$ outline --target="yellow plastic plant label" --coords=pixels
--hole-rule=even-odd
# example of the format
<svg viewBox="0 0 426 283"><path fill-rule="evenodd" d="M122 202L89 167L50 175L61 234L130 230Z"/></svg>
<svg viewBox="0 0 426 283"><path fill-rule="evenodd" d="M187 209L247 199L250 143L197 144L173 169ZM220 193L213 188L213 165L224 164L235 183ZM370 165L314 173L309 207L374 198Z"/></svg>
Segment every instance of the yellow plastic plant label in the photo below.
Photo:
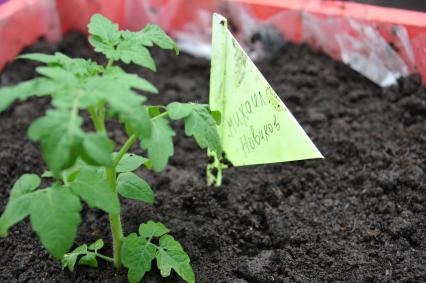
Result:
<svg viewBox="0 0 426 283"><path fill-rule="evenodd" d="M281 162L318 158L324 158L284 104L227 28L227 20L219 14L213 14L212 49L210 86L210 106L212 110L220 111L222 115L221 122L218 129L226 157L235 166Z"/></svg>

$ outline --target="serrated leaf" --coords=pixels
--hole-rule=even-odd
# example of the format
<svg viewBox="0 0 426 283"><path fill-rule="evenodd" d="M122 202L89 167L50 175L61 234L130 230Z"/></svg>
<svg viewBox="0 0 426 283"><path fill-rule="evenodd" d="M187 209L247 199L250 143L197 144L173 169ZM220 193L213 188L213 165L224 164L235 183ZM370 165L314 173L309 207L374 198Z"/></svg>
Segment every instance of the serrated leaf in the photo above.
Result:
<svg viewBox="0 0 426 283"><path fill-rule="evenodd" d="M127 31L122 31L122 41L118 45L116 50L118 54L117 56L126 64L132 63L132 62L143 67L145 67L153 71L156 71L156 66L155 62L150 53L148 49L142 45L138 40L135 33Z"/></svg>
<svg viewBox="0 0 426 283"><path fill-rule="evenodd" d="M41 141L41 149L43 156L52 172L57 176L62 169L70 167L74 162L78 156L77 149L79 146L83 135L80 127L83 121L84 120L75 113L64 110L49 110L45 116L38 119L32 124L28 132L30 139L37 141Z"/></svg>
<svg viewBox="0 0 426 283"><path fill-rule="evenodd" d="M89 133L84 135L83 146L84 152L90 162L89 163L93 165L104 166L112 166L112 157L111 153L114 148L114 144L105 134L101 133Z"/></svg>
<svg viewBox="0 0 426 283"><path fill-rule="evenodd" d="M162 276L166 277L170 275L172 269L183 279L187 282L195 282L195 275L190 264L190 260L188 255L184 251L182 247L171 235L165 235L160 238L160 247L156 256L157 262L157 266Z"/></svg>
<svg viewBox="0 0 426 283"><path fill-rule="evenodd" d="M78 85L77 84L77 80L75 76L70 72L60 67L39 67L35 69L38 73L46 77L63 85L74 86Z"/></svg>
<svg viewBox="0 0 426 283"><path fill-rule="evenodd" d="M104 78L114 81L114 83L123 85L130 89L131 87L136 89L153 93L159 93L155 86L148 81L134 74L129 74L124 71L119 67L115 66L107 69L104 74Z"/></svg>
<svg viewBox="0 0 426 283"><path fill-rule="evenodd" d="M68 268L69 271L73 272L75 268L75 266L78 256L82 255L87 253L87 246L88 245L84 244L75 249L69 253L64 254L64 255L61 260L62 266L62 270L65 270L63 269Z"/></svg>
<svg viewBox="0 0 426 283"><path fill-rule="evenodd" d="M149 240L154 237L160 237L167 233L171 232L170 231L165 225L160 222L155 222L150 220L146 223L140 225L139 228L139 234L140 236Z"/></svg>
<svg viewBox="0 0 426 283"><path fill-rule="evenodd" d="M153 118L152 121L152 128L150 137L141 136L141 147L148 150L148 157L152 162L154 170L158 172L164 169L168 162L169 157L173 155L174 150L173 145L173 141L172 137L175 136L175 132L171 128L167 120L163 118Z"/></svg>
<svg viewBox="0 0 426 283"><path fill-rule="evenodd" d="M23 82L18 84L14 86L7 87L0 89L0 112L4 111L7 108L15 101L18 100L23 101L33 96L41 96L48 95L57 90L61 86L47 79L43 78L37 78L32 80Z"/></svg>
<svg viewBox="0 0 426 283"><path fill-rule="evenodd" d="M103 53L108 58L116 60L117 58L117 53L115 49L115 45L119 44L120 37L120 33L118 29L118 25L113 23L107 18L99 14L94 14L91 18L90 22L88 26L89 30L89 41L91 45L95 47L95 51Z"/></svg>
<svg viewBox="0 0 426 283"><path fill-rule="evenodd" d="M174 102L167 105L167 110L169 114L169 117L173 120L178 120L186 117L190 115L193 110L194 107L192 103L184 103Z"/></svg>
<svg viewBox="0 0 426 283"><path fill-rule="evenodd" d="M44 172L41 176L41 177L46 178L53 178L54 176L54 174L50 171L46 170L48 171L44 171Z"/></svg>
<svg viewBox="0 0 426 283"><path fill-rule="evenodd" d="M128 124L131 129L132 133L148 135L152 134L151 133L151 121L146 107L142 105L143 100L144 101L143 97L137 95L130 92L121 92L121 96L114 95L107 98L108 102L110 103L111 107L114 111L118 112L121 120Z"/></svg>
<svg viewBox="0 0 426 283"><path fill-rule="evenodd" d="M132 74L121 74L118 79L123 83L126 83L133 88L144 91L157 94L158 92L157 88L148 81L136 75Z"/></svg>
<svg viewBox="0 0 426 283"><path fill-rule="evenodd" d="M30 211L30 207L33 196L32 192L39 187L40 183L40 179L37 175L33 174L24 174L16 181L10 193L10 197L5 209L3 213L0 218L0 236L7 236L8 229L29 215Z"/></svg>
<svg viewBox="0 0 426 283"><path fill-rule="evenodd" d="M10 200L13 200L20 197L33 191L40 186L41 181L39 177L35 174L24 174L16 181L11 191L10 196Z"/></svg>
<svg viewBox="0 0 426 283"><path fill-rule="evenodd" d="M217 130L216 123L220 121L220 112L211 113L208 108L208 105L203 105L192 103L183 103L175 102L168 105L167 108L170 119L177 120L184 118L185 124L185 131L188 136L194 136L195 139L200 147L204 149L207 148L216 152L219 156L222 150L219 136Z"/></svg>
<svg viewBox="0 0 426 283"><path fill-rule="evenodd" d="M33 230L36 232L46 249L56 258L60 259L69 249L72 245L76 236L77 228L81 221L80 215L81 205L79 199L69 189L59 186L55 186L39 192L35 196L31 202L30 211L30 217Z"/></svg>
<svg viewBox="0 0 426 283"><path fill-rule="evenodd" d="M103 71L103 67L92 61L79 58L71 58L64 54L56 51L54 55L47 54L37 53L24 54L17 57L19 59L25 59L32 60L40 62L47 64L51 67L57 67L62 68L67 71L71 74L78 76L85 76L94 75L98 73Z"/></svg>
<svg viewBox="0 0 426 283"><path fill-rule="evenodd" d="M95 51L104 54L108 59L117 60L119 59L119 54L115 48L115 46L110 44L106 43L98 36L91 35L88 39L89 43L93 46Z"/></svg>
<svg viewBox="0 0 426 283"><path fill-rule="evenodd" d="M103 240L102 239L98 239L98 240L88 246L88 249L91 250L97 251L103 248L104 244Z"/></svg>
<svg viewBox="0 0 426 283"><path fill-rule="evenodd" d="M88 168L82 168L74 181L70 185L74 193L78 195L86 201L90 207L96 207L101 209L108 213L113 214L118 214L120 210L120 204L117 195L104 177L96 171Z"/></svg>
<svg viewBox="0 0 426 283"><path fill-rule="evenodd" d="M154 44L163 49L174 49L177 55L179 53L179 49L178 49L176 44L158 25L154 24L148 24L139 32L138 33L141 39L143 44L147 46L151 46Z"/></svg>
<svg viewBox="0 0 426 283"><path fill-rule="evenodd" d="M142 156L140 156L136 154L132 154L126 153L119 162L116 168L116 172L119 173L129 172L133 171L137 169L142 165L149 161L148 160L148 159ZM117 154L118 153L113 153L113 154L114 159Z"/></svg>
<svg viewBox="0 0 426 283"><path fill-rule="evenodd" d="M110 43L113 45L118 43L119 37L119 31L118 24L114 24L114 23L104 16L100 14L94 14L91 18L89 25L88 23L89 33L92 35L98 36L108 43Z"/></svg>
<svg viewBox="0 0 426 283"><path fill-rule="evenodd" d="M58 58L55 56L50 54L36 53L26 53L28 54L23 54L16 57L18 59L22 59L36 61L47 64L57 63L58 62Z"/></svg>
<svg viewBox="0 0 426 283"><path fill-rule="evenodd" d="M128 268L128 279L131 283L135 283L140 281L144 276L146 272L150 271L151 267L151 261L155 258L156 252L156 248L149 242L144 239L139 237L134 233L132 233L124 239L121 251L121 259L124 266Z"/></svg>
<svg viewBox="0 0 426 283"><path fill-rule="evenodd" d="M193 109L190 115L184 118L185 124L185 131L186 135L194 137L200 147L204 149L207 148L215 152L219 156L221 155L222 149L219 135L217 129L216 122L205 105L201 105L193 104Z"/></svg>
<svg viewBox="0 0 426 283"><path fill-rule="evenodd" d="M123 173L118 176L117 183L117 190L121 196L131 199L137 200L145 202L149 204L153 204L154 200L154 194L148 183L144 180L139 177L135 174L131 172L126 172L128 173Z"/></svg>
<svg viewBox="0 0 426 283"><path fill-rule="evenodd" d="M96 258L96 254L94 253L87 253L87 254L81 257L78 263L80 265L85 265L90 267L94 267L94 268L98 267L98 263Z"/></svg>

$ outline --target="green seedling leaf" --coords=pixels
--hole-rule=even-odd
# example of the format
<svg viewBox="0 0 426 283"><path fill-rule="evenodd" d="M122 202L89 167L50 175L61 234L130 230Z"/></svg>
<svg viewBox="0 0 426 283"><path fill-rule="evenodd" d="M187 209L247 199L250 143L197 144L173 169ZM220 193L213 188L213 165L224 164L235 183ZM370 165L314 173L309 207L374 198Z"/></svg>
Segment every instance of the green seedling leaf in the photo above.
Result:
<svg viewBox="0 0 426 283"><path fill-rule="evenodd" d="M79 259L79 265L85 265L90 267L94 267L94 268L98 267L98 263L96 258L96 254L94 253L88 253Z"/></svg>
<svg viewBox="0 0 426 283"><path fill-rule="evenodd" d="M153 44L155 44L159 47L163 49L174 49L177 55L178 53L179 55L179 49L178 49L176 44L158 25L152 24L148 24L138 33L138 37L140 37L141 42L146 46L153 46Z"/></svg>
<svg viewBox="0 0 426 283"><path fill-rule="evenodd" d="M151 262L155 257L157 252L156 247L146 240L142 238L137 236L137 234L133 233L124 239L121 252L121 257L123 265L128 268L128 279L131 283L135 283L140 281L144 277L145 273L151 270Z"/></svg>
<svg viewBox="0 0 426 283"><path fill-rule="evenodd" d="M210 113L208 109L205 105L194 105L193 110L189 116L185 117L185 133L189 136L194 136L195 139L200 147L204 149L207 148L215 152L220 156L222 151L220 139L217 129L215 120Z"/></svg>
<svg viewBox="0 0 426 283"><path fill-rule="evenodd" d="M148 183L144 180L139 177L135 174L130 172L120 174L117 180L117 189L121 196L131 199L137 200L145 202L149 204L153 204L154 200L154 194Z"/></svg>
<svg viewBox="0 0 426 283"><path fill-rule="evenodd" d="M146 47L152 47L154 44L163 49L174 49L178 55L178 49L175 42L157 25L148 25L142 30L138 32L132 32L127 30L119 31L118 29L118 25L114 24L108 19L96 13L92 18L89 24L89 41L96 51L104 54L109 60L120 60L127 64L132 63L145 67L153 71L156 71L155 63L149 51Z"/></svg>
<svg viewBox="0 0 426 283"><path fill-rule="evenodd" d="M184 119L185 123L185 131L188 136L194 136L195 139L200 147L204 149L206 148L215 152L220 156L222 151L220 139L216 125L218 119L220 123L220 112L211 113L208 108L208 105L203 105L191 103L181 103L175 102L168 105L167 108L170 118L174 120Z"/></svg>
<svg viewBox="0 0 426 283"><path fill-rule="evenodd" d="M114 45L118 43L119 39L119 29L118 24L116 24L112 23L109 19L99 14L94 14L91 18L90 22L88 26L90 34L98 37L107 43Z"/></svg>
<svg viewBox="0 0 426 283"><path fill-rule="evenodd" d="M170 231L165 225L159 222L155 222L150 220L146 223L140 225L139 228L139 234L141 237L146 239L150 241L153 237L160 237L167 233L171 232Z"/></svg>
<svg viewBox="0 0 426 283"><path fill-rule="evenodd" d="M67 188L59 186L55 186L39 192L38 192L31 202L30 211L30 216L32 227L39 237L46 248L55 258L60 259L68 251L75 239L78 225L81 221L80 214L82 207L78 198Z"/></svg>
<svg viewBox="0 0 426 283"><path fill-rule="evenodd" d="M130 172L134 171L140 167L141 166L147 163L149 160L146 158L136 154L129 154L129 153L124 155L118 164L116 168L116 172L119 173ZM113 153L113 158L115 158L117 154L118 153Z"/></svg>
<svg viewBox="0 0 426 283"><path fill-rule="evenodd" d="M95 47L95 51L105 54L107 58L116 60L118 58L115 46L119 43L120 39L120 33L118 29L118 25L113 23L107 18L99 14L94 14L91 18L90 22L88 26L89 30L89 41L91 45Z"/></svg>
<svg viewBox="0 0 426 283"><path fill-rule="evenodd" d="M128 274L128 278L130 282L138 282L143 279L144 274L151 269L151 262L155 257L157 260L157 265L160 270L163 277L169 276L173 268L186 282L195 282L195 275L190 265L190 261L188 256L185 252L182 247L172 236L168 235L169 229L159 222L149 221L139 226L139 236L134 233L131 234L124 240L122 250L122 263L129 269ZM159 238L159 246L152 243L153 238Z"/></svg>
<svg viewBox="0 0 426 283"><path fill-rule="evenodd" d="M44 171L44 173L40 176L43 178L53 178L54 176L54 174L50 171Z"/></svg>
<svg viewBox="0 0 426 283"><path fill-rule="evenodd" d="M11 191L10 196L10 200L14 200L22 196L32 192L40 186L41 181L39 177L35 174L24 174L16 181Z"/></svg>
<svg viewBox="0 0 426 283"><path fill-rule="evenodd" d="M175 270L178 275L187 282L195 282L195 275L190 264L190 260L188 255L184 251L182 247L171 235L165 235L160 238L160 246L156 257L157 261L157 266L160 271L162 276L165 277L169 276L171 272L171 269Z"/></svg>
<svg viewBox="0 0 426 283"><path fill-rule="evenodd" d="M90 250L97 251L103 248L104 244L103 240L102 239L98 239L97 241L89 245L88 248Z"/></svg>
<svg viewBox="0 0 426 283"><path fill-rule="evenodd" d="M29 215L31 202L33 198L33 192L39 187L40 183L40 179L37 175L33 174L24 174L17 180L13 187L11 191L9 200L4 212L0 218L0 236L7 236L8 229Z"/></svg>
<svg viewBox="0 0 426 283"><path fill-rule="evenodd" d="M133 88L135 89L152 93L158 93L157 88L145 79L138 76L134 74L129 74L127 73L119 67L111 67L105 71L104 76L111 80L128 88L128 89Z"/></svg>
<svg viewBox="0 0 426 283"><path fill-rule="evenodd" d="M127 64L132 63L145 67L153 71L156 71L156 66L154 60L151 55L148 49L142 45L140 40L135 33L127 31L123 31L121 35L123 39L117 47L117 52L119 57L123 62Z"/></svg>
<svg viewBox="0 0 426 283"><path fill-rule="evenodd" d="M87 202L90 207L96 207L101 209L108 213L113 214L118 214L120 210L120 205L118 197L104 177L95 170L87 168L82 168L74 181L70 185L74 193L78 195Z"/></svg>
<svg viewBox="0 0 426 283"><path fill-rule="evenodd" d="M40 67L36 68L37 73L38 73L60 84L71 86L77 86L77 78L70 72L60 67Z"/></svg>
<svg viewBox="0 0 426 283"><path fill-rule="evenodd" d="M62 265L62 270L65 270L63 269L68 268L69 271L73 272L75 268L75 266L78 256L83 255L87 253L87 245L85 244L83 244L72 251L72 252L64 254L61 261Z"/></svg>
<svg viewBox="0 0 426 283"><path fill-rule="evenodd" d="M175 132L171 128L167 120L163 118L154 118L152 122L152 131L150 137L141 137L141 147L148 150L148 158L152 161L153 169L158 172L164 169L168 162L169 157L172 156L174 151L173 146L173 141L172 137L175 136Z"/></svg>
<svg viewBox="0 0 426 283"><path fill-rule="evenodd" d="M41 150L44 158L47 162L52 172L57 176L61 170L70 167L74 163L78 155L77 150L81 142L83 134L80 128L83 120L76 112L72 112L56 109L58 110L48 110L47 115L36 120L31 126L28 132L30 139L41 142Z"/></svg>
<svg viewBox="0 0 426 283"><path fill-rule="evenodd" d="M188 116L192 113L194 106L192 103L184 103L175 102L171 103L167 106L167 110L169 114L169 117L174 120L179 120L184 118Z"/></svg>
<svg viewBox="0 0 426 283"><path fill-rule="evenodd" d="M88 246L84 244L78 247L71 252L65 254L61 260L62 264L62 269L68 268L69 271L73 272L75 268L75 265L79 256L82 256L78 262L79 265L84 265L92 267L98 267L98 263L96 258L98 254L97 255L97 251L101 249L104 245L103 240L99 239L93 243Z"/></svg>
<svg viewBox="0 0 426 283"><path fill-rule="evenodd" d="M139 134L143 133L145 135L149 136L151 133L151 128L152 126L148 112L145 106L141 105L144 100L143 97L134 94L129 92L122 92L120 97L115 95L107 98L112 107L114 111L118 112L121 120L128 124L131 130L131 134L135 133Z"/></svg>
<svg viewBox="0 0 426 283"><path fill-rule="evenodd" d="M60 87L59 85L44 78L37 78L32 80L23 82L14 86L2 88L0 91L0 113L10 106L11 104L17 100L23 101L33 96L44 96L56 91Z"/></svg>
<svg viewBox="0 0 426 283"><path fill-rule="evenodd" d="M38 53L27 53L29 54L25 54L18 56L17 55L17 59L22 59L36 61L47 64L59 64L60 61L59 60L56 56L48 54Z"/></svg>
<svg viewBox="0 0 426 283"><path fill-rule="evenodd" d="M87 156L83 159L90 164L94 165L105 166L112 166L112 157L111 153L115 146L113 142L103 133L89 133L84 136L83 143L84 154L82 157Z"/></svg>
<svg viewBox="0 0 426 283"><path fill-rule="evenodd" d="M46 64L50 67L62 68L64 70L80 78L82 77L95 75L103 71L104 69L102 66L92 61L79 58L71 58L64 54L59 52L57 52L53 55L38 53L23 54L16 58L22 59L26 59L41 62Z"/></svg>

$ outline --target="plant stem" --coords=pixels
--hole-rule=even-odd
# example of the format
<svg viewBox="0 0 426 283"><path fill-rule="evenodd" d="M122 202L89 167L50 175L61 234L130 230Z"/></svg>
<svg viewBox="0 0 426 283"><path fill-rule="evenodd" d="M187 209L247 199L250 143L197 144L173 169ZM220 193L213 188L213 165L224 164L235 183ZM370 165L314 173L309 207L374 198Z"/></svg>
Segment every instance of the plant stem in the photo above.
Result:
<svg viewBox="0 0 426 283"><path fill-rule="evenodd" d="M118 214L110 214L109 217L112 235L113 241L113 253L114 265L118 270L121 266L121 247L124 236L123 233L120 213ZM126 142L120 150L118 154L114 160L112 167L106 167L106 172L107 180L115 193L117 193L116 188L117 181L116 178L116 167L120 161L123 156L127 153L130 148L136 141L138 137L136 135L132 135Z"/></svg>
<svg viewBox="0 0 426 283"><path fill-rule="evenodd" d="M118 164L122 158L128 151L130 148L136 141L138 137L138 136L134 134L129 137L129 138L126 142L122 147L115 158L113 162L113 168L115 168Z"/></svg>
<svg viewBox="0 0 426 283"><path fill-rule="evenodd" d="M220 162L217 168L217 174L216 178L215 187L220 187L222 184L222 167Z"/></svg>
<svg viewBox="0 0 426 283"><path fill-rule="evenodd" d="M208 150L208 155L209 157L213 157L213 163L209 164L207 167L207 181L208 185L212 184L214 180L215 186L216 187L220 187L222 184L222 170L228 167L224 164L223 164L221 160L214 151ZM216 169L216 173L215 175L212 173L212 169Z"/></svg>
<svg viewBox="0 0 426 283"><path fill-rule="evenodd" d="M166 111L150 119L152 120L152 121L157 119L160 118L164 117L168 115L168 112Z"/></svg>
<svg viewBox="0 0 426 283"><path fill-rule="evenodd" d="M114 259L110 257L100 254L97 252L95 252L95 255L100 258L104 260L109 262L114 263Z"/></svg>
<svg viewBox="0 0 426 283"><path fill-rule="evenodd" d="M113 240L113 258L108 257L98 254L99 257L114 263L115 268L120 269L122 265L121 258L121 248L124 236L121 221L121 217L120 212L117 214L109 214L109 218L111 231ZM133 142L127 141L126 143L120 151L119 154L114 161L114 165L111 167L105 167L106 177L108 182L113 190L114 193L117 194L117 190L116 188L117 184L116 173L116 166L123 156L128 150L135 141L136 141L137 137L131 138L135 140ZM89 111L97 132L106 132L104 119L105 117L105 100L98 103L97 107L89 107ZM107 64L106 68L112 67L114 63L114 60L110 59Z"/></svg>
<svg viewBox="0 0 426 283"><path fill-rule="evenodd" d="M108 63L107 64L106 68L110 68L114 63L114 60L113 59L109 59Z"/></svg>
<svg viewBox="0 0 426 283"><path fill-rule="evenodd" d="M103 100L98 103L98 120L100 124L101 128L100 130L103 132L107 131L105 129L105 100L104 102Z"/></svg>
<svg viewBox="0 0 426 283"><path fill-rule="evenodd" d="M110 225L113 241L113 253L114 265L118 270L121 266L121 248L122 242L124 237L121 222L121 218L120 213L116 214L109 214ZM115 167L106 167L106 174L107 180L115 193L116 193L116 174Z"/></svg>
<svg viewBox="0 0 426 283"><path fill-rule="evenodd" d="M90 112L91 118L92 120L94 125L97 132L105 132L105 127L102 119L102 121L101 122L97 114L96 108L92 106L88 108L89 114Z"/></svg>

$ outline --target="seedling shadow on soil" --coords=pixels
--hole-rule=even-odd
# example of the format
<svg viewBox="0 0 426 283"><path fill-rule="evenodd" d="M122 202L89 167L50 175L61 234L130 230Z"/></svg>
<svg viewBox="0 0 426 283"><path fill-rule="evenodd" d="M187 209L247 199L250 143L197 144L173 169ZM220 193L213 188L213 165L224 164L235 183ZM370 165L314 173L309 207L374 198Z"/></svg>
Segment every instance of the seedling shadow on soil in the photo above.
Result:
<svg viewBox="0 0 426 283"><path fill-rule="evenodd" d="M260 69L327 159L321 162L311 161L226 169L222 187L216 190L205 186L206 154L190 139L183 137L183 124L179 126L175 141L175 153L165 171L158 174L141 170L138 174L144 177L155 191L156 200L153 207L129 200L123 200L123 225L126 233L137 230L138 225L150 219L164 222L189 254L198 282L262 282L395 281L420 281L426 279L426 212L425 152L426 134L426 90L419 87L419 78L415 76L402 80L398 86L382 90L345 66L311 50L307 47L287 44L274 60L258 64ZM104 262L101 269L78 267L78 272L61 271L60 263L50 258L31 229L28 220L11 229L9 237L0 239L0 281L127 282L126 270L118 271ZM12 186L19 176L28 172L42 173L44 166L37 145L26 139L26 131L31 121L43 114L48 101L43 99L17 104L0 115L0 211L4 210ZM154 97L152 102L166 104L173 101L208 102L209 61L182 54L178 56L158 51L154 53L159 71L155 74L143 71L143 75L157 86L161 95ZM84 207L76 243L92 242L99 238L106 239L106 253L112 253L107 217L103 212ZM100 59L93 53L82 35L73 32L55 46L42 41L28 48L24 53L61 51L70 56ZM34 62L18 61L10 64L0 76L0 86L10 85L34 77ZM108 121L112 139L124 144L126 137L118 124ZM180 282L177 276L164 280L154 268L146 277L146 282ZM141 72L137 66L129 66L128 71ZM136 146L132 152L142 153Z"/></svg>

